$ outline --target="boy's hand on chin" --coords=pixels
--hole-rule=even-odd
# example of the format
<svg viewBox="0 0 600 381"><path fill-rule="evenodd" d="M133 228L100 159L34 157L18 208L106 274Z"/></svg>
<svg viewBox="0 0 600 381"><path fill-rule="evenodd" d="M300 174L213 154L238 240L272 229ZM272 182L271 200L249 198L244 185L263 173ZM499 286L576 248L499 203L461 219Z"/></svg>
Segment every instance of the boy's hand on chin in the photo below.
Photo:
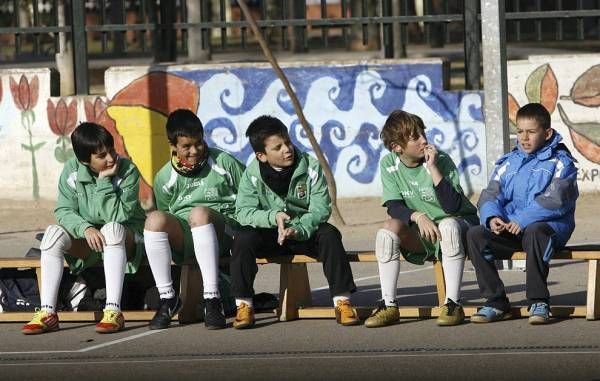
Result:
<svg viewBox="0 0 600 381"><path fill-rule="evenodd" d="M428 144L425 148L424 153L424 157L426 166L429 168L436 165L438 154L437 148L433 145L432 144Z"/></svg>
<svg viewBox="0 0 600 381"><path fill-rule="evenodd" d="M112 167L106 169L100 172L99 171L98 178L111 177L115 175L118 170L119 162L119 160L117 159Z"/></svg>

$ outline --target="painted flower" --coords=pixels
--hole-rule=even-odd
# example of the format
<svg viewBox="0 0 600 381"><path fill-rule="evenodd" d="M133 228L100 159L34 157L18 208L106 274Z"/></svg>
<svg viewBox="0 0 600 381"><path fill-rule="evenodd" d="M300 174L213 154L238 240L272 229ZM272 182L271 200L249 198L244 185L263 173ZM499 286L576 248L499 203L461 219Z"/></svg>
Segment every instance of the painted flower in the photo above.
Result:
<svg viewBox="0 0 600 381"><path fill-rule="evenodd" d="M69 136L75 127L77 120L77 104L76 100L72 100L67 107L65 100L61 98L55 106L51 99L48 100L47 109L48 123L49 121L50 128L53 133L59 136Z"/></svg>
<svg viewBox="0 0 600 381"><path fill-rule="evenodd" d="M10 88L16 107L22 111L32 110L37 104L39 93L39 80L37 75L34 76L30 83L25 75L22 75L18 84L11 75L10 80Z"/></svg>

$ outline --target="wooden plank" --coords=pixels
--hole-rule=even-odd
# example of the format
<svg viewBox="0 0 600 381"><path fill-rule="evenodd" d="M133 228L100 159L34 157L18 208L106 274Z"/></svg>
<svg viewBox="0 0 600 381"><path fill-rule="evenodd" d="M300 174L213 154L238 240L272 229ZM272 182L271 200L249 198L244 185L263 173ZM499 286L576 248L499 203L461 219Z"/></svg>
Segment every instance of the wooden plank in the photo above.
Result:
<svg viewBox="0 0 600 381"><path fill-rule="evenodd" d="M181 267L180 286L180 295L182 303L182 307L179 313L179 318L181 323L188 324L193 323L198 321L200 317L199 315L198 306L203 297L203 282L201 272L198 265L185 265Z"/></svg>
<svg viewBox="0 0 600 381"><path fill-rule="evenodd" d="M302 307L310 307L312 304L311 292L306 264L302 263L298 264L281 264L280 273L280 292L279 297L280 305L278 313L280 321L285 321L298 319L298 310Z"/></svg>
<svg viewBox="0 0 600 381"><path fill-rule="evenodd" d="M599 268L600 262L597 260L590 260L588 264L588 280L587 299L586 306L587 304L586 317L587 320L595 320L599 318L600 312L600 278L598 277L599 273Z"/></svg>
<svg viewBox="0 0 600 381"><path fill-rule="evenodd" d="M437 289L438 305L442 307L445 303L446 298L445 279L442 265L441 261L435 261L434 264L435 280Z"/></svg>

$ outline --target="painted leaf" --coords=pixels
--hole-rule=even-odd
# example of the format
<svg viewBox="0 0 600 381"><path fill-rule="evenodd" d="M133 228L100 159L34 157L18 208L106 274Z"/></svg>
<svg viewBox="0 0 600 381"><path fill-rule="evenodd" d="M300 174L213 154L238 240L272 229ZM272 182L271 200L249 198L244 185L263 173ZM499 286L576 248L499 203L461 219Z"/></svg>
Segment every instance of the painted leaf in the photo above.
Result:
<svg viewBox="0 0 600 381"><path fill-rule="evenodd" d="M508 97L508 113L511 133L516 133L516 116L517 112L520 107L518 103L514 97L509 92Z"/></svg>
<svg viewBox="0 0 600 381"><path fill-rule="evenodd" d="M575 82L571 90L570 95L572 101L577 104L589 107L596 107L600 106L600 65L595 65L590 68L579 77Z"/></svg>
<svg viewBox="0 0 600 381"><path fill-rule="evenodd" d="M65 163L67 160L65 153L65 151L60 147L56 147L54 151L54 155L56 160L60 163Z"/></svg>
<svg viewBox="0 0 600 381"><path fill-rule="evenodd" d="M554 72L549 64L544 64L533 71L528 78L525 85L525 90L529 103L540 103L551 113L555 110L558 97L558 84Z"/></svg>
<svg viewBox="0 0 600 381"><path fill-rule="evenodd" d="M568 128L575 148L587 159L595 163L600 164L600 123L589 122L581 123L576 123L571 121L560 104L558 104L558 110L561 118Z"/></svg>

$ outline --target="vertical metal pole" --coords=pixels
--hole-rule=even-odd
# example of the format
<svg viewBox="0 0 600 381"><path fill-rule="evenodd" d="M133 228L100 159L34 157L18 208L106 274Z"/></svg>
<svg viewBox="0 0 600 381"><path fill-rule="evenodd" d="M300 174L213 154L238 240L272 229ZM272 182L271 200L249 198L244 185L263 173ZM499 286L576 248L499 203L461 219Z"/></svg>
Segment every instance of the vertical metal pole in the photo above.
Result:
<svg viewBox="0 0 600 381"><path fill-rule="evenodd" d="M300 26L298 27L294 27L293 39L294 39L293 45L293 49L294 53L302 53L307 51L307 37L306 33L307 29L305 26ZM306 0L292 0L292 19L306 19Z"/></svg>
<svg viewBox="0 0 600 381"><path fill-rule="evenodd" d="M85 27L85 5L83 1L71 1L72 19L72 36L74 52L73 56L74 64L75 88L76 95L87 95L89 92L88 69L87 47L87 43Z"/></svg>
<svg viewBox="0 0 600 381"><path fill-rule="evenodd" d="M111 0L110 5L110 20L112 24L118 24L122 25L125 24L125 4L124 0ZM118 55L122 54L125 50L125 32L117 31L113 33L113 53Z"/></svg>
<svg viewBox="0 0 600 381"><path fill-rule="evenodd" d="M505 22L505 0L481 0L481 7L484 85L484 108L486 143L486 179L490 176L493 171L496 159L509 150L509 132L507 102L507 74Z"/></svg>
<svg viewBox="0 0 600 381"><path fill-rule="evenodd" d="M480 89L480 79L481 75L480 62L480 36L479 21L477 17L478 11L478 0L464 0L464 44L465 66L465 88L468 90L475 90Z"/></svg>
<svg viewBox="0 0 600 381"><path fill-rule="evenodd" d="M383 28L383 48L384 58L394 58L394 43L393 24L389 23L390 24L382 24ZM382 0L382 13L384 17L392 16L392 0Z"/></svg>

